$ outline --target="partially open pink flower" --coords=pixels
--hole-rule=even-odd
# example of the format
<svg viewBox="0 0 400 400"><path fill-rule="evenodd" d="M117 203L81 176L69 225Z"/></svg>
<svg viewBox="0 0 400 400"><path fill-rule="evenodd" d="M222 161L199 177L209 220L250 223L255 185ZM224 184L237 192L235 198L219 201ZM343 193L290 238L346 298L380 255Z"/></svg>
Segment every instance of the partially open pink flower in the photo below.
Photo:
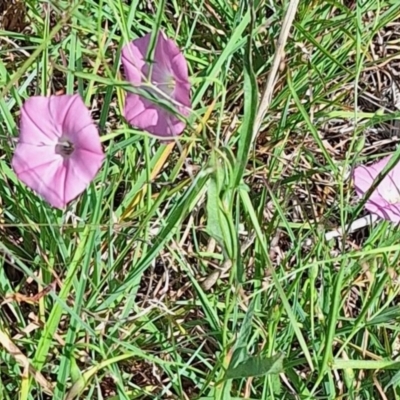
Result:
<svg viewBox="0 0 400 400"><path fill-rule="evenodd" d="M92 120L89 112L79 95L64 95L47 97L37 96L29 98L23 105L21 115L19 141L12 162L12 167L20 180L39 194L51 205L58 208L64 208L67 203L83 192L95 176L102 164L104 157L97 129Z"/></svg>
<svg viewBox="0 0 400 400"><path fill-rule="evenodd" d="M191 106L190 97L190 84L188 78L188 70L186 60L174 42L166 37L161 31L157 36L153 59L151 65L146 59L151 37L150 33L141 38L139 38L124 46L122 50L122 62L127 80L132 86L137 87L161 100L173 99L170 103L170 107L186 117L189 113L187 109ZM134 126L161 137L169 137L178 135L185 129L185 123L170 111L150 100L138 94L128 93L126 98L124 114L127 121ZM157 92L154 88L158 89L161 93Z"/></svg>
<svg viewBox="0 0 400 400"><path fill-rule="evenodd" d="M400 162L389 172L375 189L365 204L365 208L372 213L377 215L382 218L394 222L400 222ZM356 193L361 199L371 187L375 179L382 170L383 170L390 160L391 156L389 156L369 166L360 166L355 169L353 175Z"/></svg>

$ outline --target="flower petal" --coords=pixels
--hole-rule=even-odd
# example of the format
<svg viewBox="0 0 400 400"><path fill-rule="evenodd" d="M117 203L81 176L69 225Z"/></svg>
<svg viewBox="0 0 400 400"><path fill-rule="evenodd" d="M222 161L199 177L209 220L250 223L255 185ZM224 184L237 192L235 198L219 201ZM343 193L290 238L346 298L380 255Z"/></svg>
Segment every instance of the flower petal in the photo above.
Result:
<svg viewBox="0 0 400 400"><path fill-rule="evenodd" d="M171 107L177 109L176 113L187 116L191 105L190 96L190 86L186 61L176 44L172 40L167 38L161 30L156 39L151 81L162 91L173 100ZM163 138L179 135L185 128L185 122L180 120L175 114L150 100L133 93L127 93L124 112L125 119L132 125ZM143 37L135 40L125 46L122 51L122 61L127 80L134 86L140 86L143 80L142 74L146 75L149 69L149 64L145 61L150 41L151 32ZM171 82L176 86L170 89ZM182 106L176 105L177 102Z"/></svg>
<svg viewBox="0 0 400 400"><path fill-rule="evenodd" d="M56 142L61 135L61 129L52 119L49 107L50 105L50 98L39 96L33 96L24 102L21 112L19 141L23 143L40 144L51 144Z"/></svg>
<svg viewBox="0 0 400 400"><path fill-rule="evenodd" d="M101 167L103 160L103 154L97 154L83 149L75 150L70 159L66 160L67 172L66 178L64 184L64 195L67 203L83 192L95 177Z"/></svg>
<svg viewBox="0 0 400 400"><path fill-rule="evenodd" d="M146 75L147 69L148 68L145 61L144 61L149 43L150 35L148 34L141 38L135 40L129 43L123 47L121 59L127 81L128 81L133 85L139 85L142 81L142 74ZM145 67L145 70L142 69Z"/></svg>
<svg viewBox="0 0 400 400"><path fill-rule="evenodd" d="M52 151L53 147L47 146L33 146L29 144L20 143L17 148L12 161L12 166L17 176L21 181L40 195L49 203L53 206L59 208L63 208L66 204L64 199L62 186L64 173L63 170L63 158Z"/></svg>
<svg viewBox="0 0 400 400"><path fill-rule="evenodd" d="M98 141L98 132L92 120L90 112L84 103L80 95L76 94L77 95L52 96L53 98L54 109L62 125L63 136L67 138L78 145L79 141L79 138L82 138L81 131L86 130L87 135L90 131L92 139ZM91 126L91 129L87 130L85 129Z"/></svg>
<svg viewBox="0 0 400 400"><path fill-rule="evenodd" d="M181 84L188 85L190 90L190 88L187 63L185 58L182 53L178 52L172 59L171 66L172 66L172 70L177 81Z"/></svg>
<svg viewBox="0 0 400 400"><path fill-rule="evenodd" d="M400 203L395 200L400 198L398 185L395 183L399 181L400 173L400 165L396 165L383 179L366 201L365 206L366 209L384 219L394 222L400 222ZM386 166L390 160L391 156L388 156L376 163L369 166L360 166L355 169L353 174L355 189L357 194L361 199L370 189L374 181Z"/></svg>
<svg viewBox="0 0 400 400"><path fill-rule="evenodd" d="M381 218L395 223L400 222L400 209L399 205L395 204L389 204L385 206L382 206L372 201L368 201L365 206L366 209L370 212L377 215Z"/></svg>
<svg viewBox="0 0 400 400"><path fill-rule="evenodd" d="M104 158L103 154L97 154L87 150L83 149L77 149L73 154L69 160L73 170L77 177L83 182L89 184L91 180L95 177L101 166Z"/></svg>
<svg viewBox="0 0 400 400"><path fill-rule="evenodd" d="M12 161L12 166L14 170L17 175L25 173L29 173L30 171L42 166L47 165L53 162L62 160L61 156L55 153L53 144L52 146L44 145L38 146L34 145L25 143L19 143L15 151Z"/></svg>
<svg viewBox="0 0 400 400"><path fill-rule="evenodd" d="M389 206L391 207L386 207L386 209L385 209L387 212L389 217L388 219L393 222L397 222L396 223L400 222L400 204L393 204Z"/></svg>
<svg viewBox="0 0 400 400"><path fill-rule="evenodd" d="M76 97L79 97L79 95L53 95L48 97L44 97L48 102L49 117L47 118L53 125L59 127L61 130L63 127L63 125L71 106L74 101Z"/></svg>
<svg viewBox="0 0 400 400"><path fill-rule="evenodd" d="M104 157L97 129L92 120L89 112L79 95L64 95L66 96L35 97L26 102L27 106L23 109L21 121L21 139L17 147L12 162L13 168L19 179L41 196L54 207L63 208L73 199L84 190L96 174L101 166ZM73 146L72 154L66 155L56 149L61 137L72 142ZM40 118L31 114L35 112L44 111Z"/></svg>
<svg viewBox="0 0 400 400"><path fill-rule="evenodd" d="M182 83L177 85L173 93L173 97L175 101L176 101L182 105L182 107L179 107L179 112L183 115L187 117L190 113L191 102L190 97L190 86L191 85Z"/></svg>
<svg viewBox="0 0 400 400"><path fill-rule="evenodd" d="M181 121L172 114L160 106L153 104L149 101L137 95L133 95L128 94L126 101L124 113L125 113L125 117L130 124L157 136L166 138L180 134L185 129L185 123Z"/></svg>
<svg viewBox="0 0 400 400"><path fill-rule="evenodd" d="M387 164L388 160L383 163L384 160L380 160L380 165L375 165L367 166L362 165L356 168L353 173L353 177L356 191L359 197L362 197L370 188L381 170L380 166L381 164L383 169L386 164Z"/></svg>
<svg viewBox="0 0 400 400"><path fill-rule="evenodd" d="M180 50L173 40L168 38L162 30L158 34L155 49L154 56L154 60L160 68L165 70L171 72L173 71L172 60L178 55L182 55ZM187 61L183 58L185 65Z"/></svg>
<svg viewBox="0 0 400 400"><path fill-rule="evenodd" d="M92 123L82 129L76 132L74 131L68 134L67 138L72 142L76 150L85 150L93 153L100 156L103 160L104 155L99 137L99 132L95 125Z"/></svg>
<svg viewBox="0 0 400 400"><path fill-rule="evenodd" d="M124 111L125 117L131 124L138 127L142 129L147 129L147 126L151 126L157 124L157 112L154 108L154 104L138 95L132 93L128 93L126 98ZM146 116L142 116L143 113Z"/></svg>

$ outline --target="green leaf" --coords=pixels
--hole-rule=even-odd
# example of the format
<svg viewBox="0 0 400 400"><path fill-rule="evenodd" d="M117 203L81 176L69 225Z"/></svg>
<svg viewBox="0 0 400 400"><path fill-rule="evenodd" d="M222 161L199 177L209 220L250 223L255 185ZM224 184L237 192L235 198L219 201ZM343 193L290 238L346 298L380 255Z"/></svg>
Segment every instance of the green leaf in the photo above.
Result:
<svg viewBox="0 0 400 400"><path fill-rule="evenodd" d="M236 188L241 185L242 178L246 168L249 156L250 149L252 144L254 125L257 113L258 103L258 90L257 79L253 69L252 60L252 47L253 35L249 34L246 49L243 62L244 62L244 118L240 129L238 149L237 159L237 163L235 167L234 181L233 187ZM253 31L253 21L250 29Z"/></svg>
<svg viewBox="0 0 400 400"><path fill-rule="evenodd" d="M235 343L234 349L229 368L234 369L239 363L243 363L244 360L248 359L247 350L247 345L250 335L252 327L252 320L253 318L255 301L252 301L249 306L241 326L237 339Z"/></svg>
<svg viewBox="0 0 400 400"><path fill-rule="evenodd" d="M207 200L207 225L206 229L207 233L221 244L224 244L224 240L223 233L221 227L221 215L219 203L219 191L217 181L214 179L210 179L208 183Z"/></svg>
<svg viewBox="0 0 400 400"><path fill-rule="evenodd" d="M278 374L272 374L270 380L271 378L271 384L273 393L278 396L281 395L282 391L282 386L281 381Z"/></svg>
<svg viewBox="0 0 400 400"><path fill-rule="evenodd" d="M233 227L232 214L230 207L229 193L224 192L225 186L225 177L224 166L215 154L213 154L211 163L214 171L207 185L207 224L206 229L207 233L217 241L220 245L225 258L234 259L235 247L234 242L236 238Z"/></svg>
<svg viewBox="0 0 400 400"><path fill-rule="evenodd" d="M269 358L265 358L262 356L250 357L245 361L234 368L228 368L228 369L225 375L225 379L247 378L250 377L260 376L268 374L277 374L283 371L283 367L284 353L279 353Z"/></svg>
<svg viewBox="0 0 400 400"><path fill-rule="evenodd" d="M391 378L388 384L384 387L385 392L392 386L394 387L398 387L400 383L400 371L399 371Z"/></svg>

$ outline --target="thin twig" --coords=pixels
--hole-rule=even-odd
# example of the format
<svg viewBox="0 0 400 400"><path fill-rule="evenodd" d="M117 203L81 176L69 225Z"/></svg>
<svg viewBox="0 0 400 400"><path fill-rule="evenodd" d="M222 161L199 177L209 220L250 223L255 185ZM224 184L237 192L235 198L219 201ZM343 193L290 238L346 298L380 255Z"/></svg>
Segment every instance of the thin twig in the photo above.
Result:
<svg viewBox="0 0 400 400"><path fill-rule="evenodd" d="M353 232L366 226L370 226L371 225L378 219L377 215L372 214L360 218L345 226L344 232L349 233ZM325 233L325 239L328 241L336 237L339 237L343 235L343 232L341 228Z"/></svg>

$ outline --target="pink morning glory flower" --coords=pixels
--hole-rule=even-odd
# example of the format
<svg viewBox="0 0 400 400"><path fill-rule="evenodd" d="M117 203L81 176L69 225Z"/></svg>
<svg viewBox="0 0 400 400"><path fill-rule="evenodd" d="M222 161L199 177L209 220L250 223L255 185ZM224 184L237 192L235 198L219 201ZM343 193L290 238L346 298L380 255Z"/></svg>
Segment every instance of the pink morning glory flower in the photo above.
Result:
<svg viewBox="0 0 400 400"><path fill-rule="evenodd" d="M56 208L64 208L67 203L83 192L96 175L102 164L104 157L97 128L94 124L89 111L79 95L63 95L49 97L37 96L31 97L24 103L21 113L19 141L12 162L12 166L18 178Z"/></svg>
<svg viewBox="0 0 400 400"><path fill-rule="evenodd" d="M122 62L127 80L132 86L137 87L158 99L169 101L172 109L185 116L189 116L190 98L190 85L188 77L188 70L186 60L173 40L167 38L161 31L157 36L153 57L151 65L146 59L151 37L150 33L124 46L122 50ZM185 129L185 122L178 118L174 113L149 99L137 94L129 92L126 97L124 113L125 118L131 125L147 131L161 138L179 135Z"/></svg>
<svg viewBox="0 0 400 400"><path fill-rule="evenodd" d="M383 179L371 194L370 198L366 200L365 208L372 213L384 219L394 222L400 222L400 163L398 163ZM389 156L369 166L360 166L355 169L353 175L356 193L361 198L371 187L375 179L382 170L383 170L390 160L391 156Z"/></svg>

